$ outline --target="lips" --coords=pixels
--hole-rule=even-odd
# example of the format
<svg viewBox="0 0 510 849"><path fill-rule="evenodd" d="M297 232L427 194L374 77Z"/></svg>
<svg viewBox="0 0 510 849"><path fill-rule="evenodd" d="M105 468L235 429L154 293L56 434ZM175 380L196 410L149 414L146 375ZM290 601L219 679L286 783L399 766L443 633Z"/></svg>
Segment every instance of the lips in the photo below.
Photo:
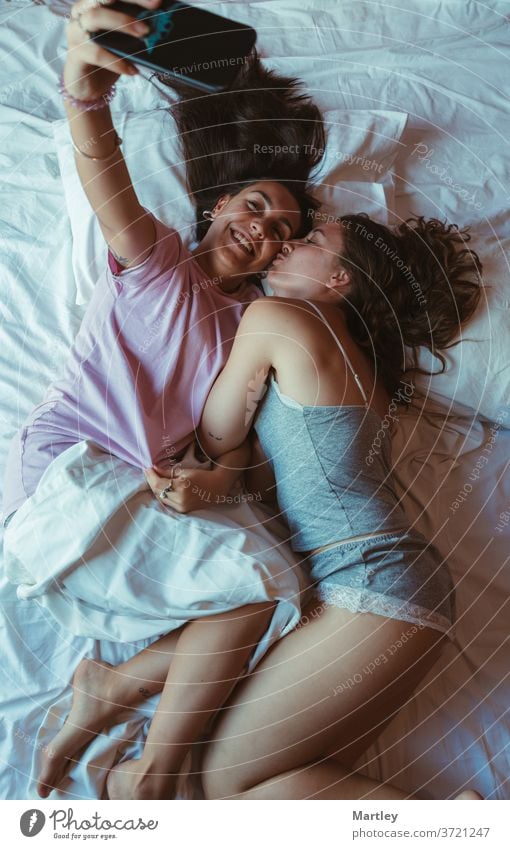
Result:
<svg viewBox="0 0 510 849"><path fill-rule="evenodd" d="M272 261L271 265L273 265L278 262L280 262L285 259L285 254L284 254L281 252L279 252L274 258Z"/></svg>
<svg viewBox="0 0 510 849"><path fill-rule="evenodd" d="M236 227L230 226L229 232L232 242L248 256L252 257L255 256L255 247L252 239L243 231Z"/></svg>

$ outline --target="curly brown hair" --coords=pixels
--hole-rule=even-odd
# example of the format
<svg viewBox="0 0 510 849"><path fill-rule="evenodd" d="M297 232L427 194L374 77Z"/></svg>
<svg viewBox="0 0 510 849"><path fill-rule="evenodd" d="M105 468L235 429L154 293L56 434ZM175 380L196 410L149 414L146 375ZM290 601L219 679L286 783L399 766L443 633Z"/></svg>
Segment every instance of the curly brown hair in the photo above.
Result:
<svg viewBox="0 0 510 849"><path fill-rule="evenodd" d="M350 271L351 283L346 300L348 327L356 342L371 352L378 373L388 392L393 393L404 375L411 370L431 375L418 365L419 349L424 346L442 363L439 373L445 372L446 362L442 352L454 344L462 325L471 318L480 301L482 264L477 254L466 246L471 238L467 230L435 219L426 220L423 216L408 219L393 231L363 214L341 216L344 244L340 262Z"/></svg>

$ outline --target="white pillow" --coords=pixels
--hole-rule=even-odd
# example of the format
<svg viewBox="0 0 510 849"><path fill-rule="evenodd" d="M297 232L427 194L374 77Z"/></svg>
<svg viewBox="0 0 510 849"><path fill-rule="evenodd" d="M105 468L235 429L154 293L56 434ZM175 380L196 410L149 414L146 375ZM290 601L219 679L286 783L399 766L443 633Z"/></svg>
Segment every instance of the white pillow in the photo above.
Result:
<svg viewBox="0 0 510 849"><path fill-rule="evenodd" d="M429 409L431 400L439 405L442 409L456 415L470 418L474 415L495 422L498 428L510 428L510 312L498 304L496 294L485 288L475 316L466 325L458 335L456 344L444 352L446 363L445 373L432 376L417 374L413 377L417 392L416 404L421 405L425 398ZM433 357L427 349L421 349L419 365L428 371L437 372L441 367L440 361ZM474 465L480 458L480 469L491 456L492 444L488 443L485 447L486 451L473 460Z"/></svg>
<svg viewBox="0 0 510 849"><path fill-rule="evenodd" d="M319 183L326 181L331 185L346 181L365 182L382 182L386 173L392 166L400 150L406 147L400 140L407 124L408 114L402 112L378 110L330 110L323 113L327 134L327 145L324 158L316 175L316 179Z"/></svg>
<svg viewBox="0 0 510 849"><path fill-rule="evenodd" d="M364 212L383 224L388 225L394 208L395 187L391 168L399 152L401 135L404 131L408 117L406 113L395 112L354 110L347 112L343 110L332 110L324 114L328 140L325 156L315 177L317 186L314 192L321 202L320 220L334 219L343 214Z"/></svg>
<svg viewBox="0 0 510 849"><path fill-rule="evenodd" d="M319 195L322 200L336 205L335 211L368 211L386 223L393 194L393 183L387 172L399 150L399 140L406 124L407 114L398 112L354 110L348 111L335 110L324 114L328 130L327 152L317 177L321 184ZM122 149L140 202L164 222L177 228L186 244L193 239L194 210L186 191L185 170L175 123L167 110L159 108L141 113L128 112L115 114L115 126L123 141ZM106 268L107 248L98 224L81 185L76 169L68 122L65 118L53 123L53 130L73 238L72 261L77 290L75 303L84 304L89 300L98 277Z"/></svg>

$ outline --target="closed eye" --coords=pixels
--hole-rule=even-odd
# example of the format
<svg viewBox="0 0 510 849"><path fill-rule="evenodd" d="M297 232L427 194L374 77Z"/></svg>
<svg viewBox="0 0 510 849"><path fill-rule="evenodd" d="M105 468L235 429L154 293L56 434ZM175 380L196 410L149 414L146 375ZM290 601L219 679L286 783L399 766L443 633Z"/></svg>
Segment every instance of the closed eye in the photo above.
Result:
<svg viewBox="0 0 510 849"><path fill-rule="evenodd" d="M312 230L305 239L305 242L308 243L314 244L318 244L317 241L314 241L315 237L317 236L320 231L316 230Z"/></svg>

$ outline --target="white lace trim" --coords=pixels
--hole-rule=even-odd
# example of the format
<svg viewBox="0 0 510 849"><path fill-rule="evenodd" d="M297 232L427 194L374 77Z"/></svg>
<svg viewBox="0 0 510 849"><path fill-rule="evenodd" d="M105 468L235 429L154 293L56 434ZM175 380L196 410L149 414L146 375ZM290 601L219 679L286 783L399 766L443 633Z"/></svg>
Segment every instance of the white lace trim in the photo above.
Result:
<svg viewBox="0 0 510 849"><path fill-rule="evenodd" d="M333 606L345 608L354 613L359 612L369 612L394 619L407 621L417 625L423 625L447 633L451 639L454 635L454 625L444 616L418 605L406 602L394 597L363 589L354 588L321 581L318 587L312 589L320 601Z"/></svg>

